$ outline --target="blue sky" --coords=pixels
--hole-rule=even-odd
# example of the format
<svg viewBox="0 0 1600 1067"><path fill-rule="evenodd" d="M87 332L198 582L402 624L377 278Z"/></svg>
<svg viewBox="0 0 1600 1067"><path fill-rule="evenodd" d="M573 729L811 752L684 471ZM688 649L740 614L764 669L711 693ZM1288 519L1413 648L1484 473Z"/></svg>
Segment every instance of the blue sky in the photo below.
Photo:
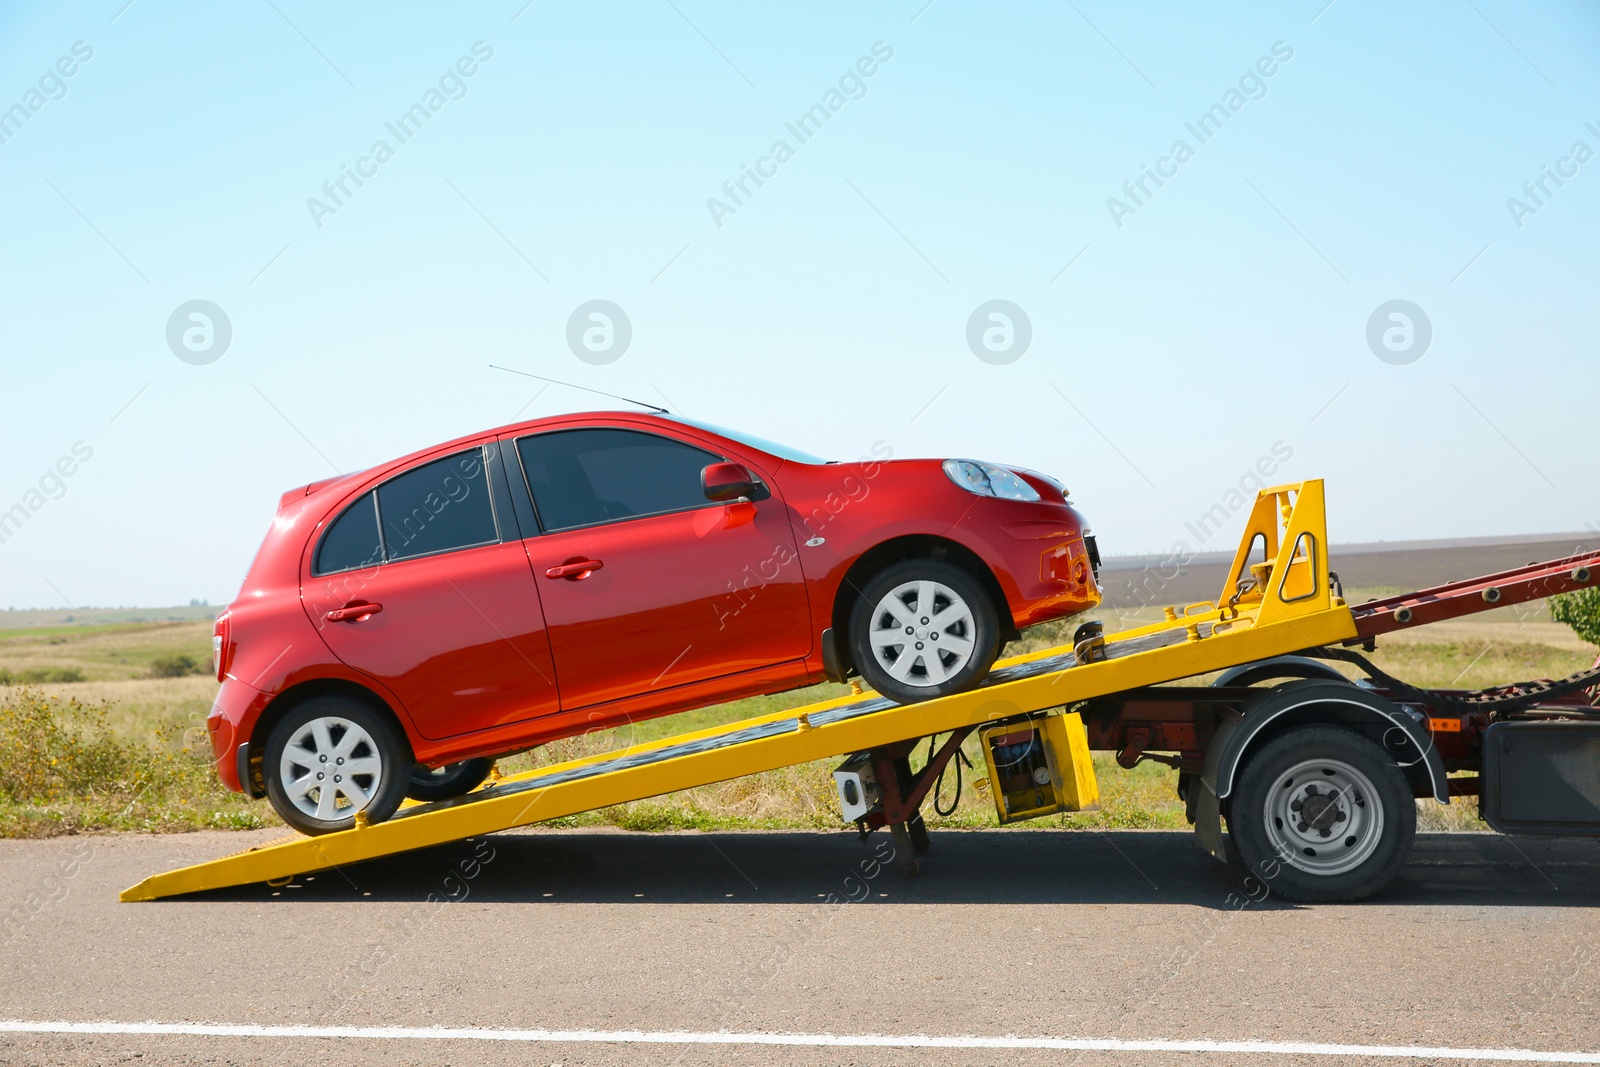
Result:
<svg viewBox="0 0 1600 1067"><path fill-rule="evenodd" d="M1201 547L1186 528L1263 458L1290 453L1275 478L1327 478L1334 541L1572 531L1600 522L1593 465L1600 160L1576 161L1575 142L1600 152L1600 8L1481 0L1391 5L1352 0L1232 6L930 3L750 5L654 0L594 7L555 0L450 6L248 0L228 5L8 3L0 12L0 109L20 105L0 144L5 273L0 310L5 393L0 512L21 503L29 515L0 545L0 606L160 604L232 597L282 490L519 417L592 407L590 396L489 370L491 361L620 393L848 460L884 441L899 455L969 456L1034 467L1064 479L1112 554ZM597 298L622 307L633 328L628 349L605 364L578 358L566 341L573 310ZM233 336L219 359L196 366L168 347L168 319L194 299L221 307ZM968 318L994 299L1020 307L1032 330L1028 348L981 360L968 343ZM1432 342L1385 362L1368 342L1368 319L1395 299L1422 309ZM758 165L771 174L728 212L723 185ZM428 120L403 143L385 126L421 102ZM820 103L829 117L804 143L785 126ZM358 167L370 175L333 203L322 187ZM1204 144L1185 126L1222 104ZM1143 166L1172 175L1129 198Z"/></svg>

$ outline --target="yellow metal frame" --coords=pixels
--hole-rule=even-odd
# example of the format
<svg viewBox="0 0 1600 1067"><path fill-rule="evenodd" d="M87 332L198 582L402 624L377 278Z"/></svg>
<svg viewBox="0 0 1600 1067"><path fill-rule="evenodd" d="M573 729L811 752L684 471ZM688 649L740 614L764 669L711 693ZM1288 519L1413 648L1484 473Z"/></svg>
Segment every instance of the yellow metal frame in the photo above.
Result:
<svg viewBox="0 0 1600 1067"><path fill-rule="evenodd" d="M1217 604L1190 605L1194 613L1169 608L1164 621L1106 636L1106 659L1077 665L1066 645L1004 660L980 689L910 705L893 705L872 696L853 695L506 777L463 799L415 808L386 822L313 838L301 837L147 878L120 894L123 901L137 901L281 879L786 767L885 746L900 741L1011 719L1107 694L1222 670L1240 664L1356 637L1355 623L1343 600L1332 595L1326 573L1326 517L1322 482L1316 479L1259 492L1228 582ZM1241 592L1239 581L1249 569L1251 542L1263 536L1271 569L1266 582Z"/></svg>

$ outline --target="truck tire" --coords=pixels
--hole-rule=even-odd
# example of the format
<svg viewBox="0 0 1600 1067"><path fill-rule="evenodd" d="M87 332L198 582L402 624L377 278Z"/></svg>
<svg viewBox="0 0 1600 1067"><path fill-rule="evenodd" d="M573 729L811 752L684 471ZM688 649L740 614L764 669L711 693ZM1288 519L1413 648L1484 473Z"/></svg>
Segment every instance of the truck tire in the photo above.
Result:
<svg viewBox="0 0 1600 1067"><path fill-rule="evenodd" d="M1379 745L1354 730L1328 725L1308 725L1293 728L1270 740L1247 758L1229 802L1229 835L1243 865L1274 892L1287 899L1313 904L1358 901L1381 890L1398 874L1414 838L1416 814L1412 792L1398 764Z"/></svg>

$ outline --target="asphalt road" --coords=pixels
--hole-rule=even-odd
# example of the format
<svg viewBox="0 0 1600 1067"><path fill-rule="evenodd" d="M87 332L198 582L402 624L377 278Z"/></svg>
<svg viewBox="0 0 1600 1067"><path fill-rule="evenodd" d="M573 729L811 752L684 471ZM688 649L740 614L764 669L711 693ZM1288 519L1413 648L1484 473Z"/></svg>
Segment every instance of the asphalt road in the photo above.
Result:
<svg viewBox="0 0 1600 1067"><path fill-rule="evenodd" d="M155 871L219 856L276 834L131 835L0 842L0 1020L241 1025L243 1033L0 1033L0 1064L200 1063L567 1064L1049 1064L1416 1063L1391 1049L1338 1055L1284 1043L1600 1052L1600 843L1439 834L1420 838L1401 881L1380 899L1360 905L1303 907L1254 900L1239 879L1202 856L1187 833L997 831L937 833L921 879L904 880L875 860L889 847L880 834L864 845L851 834L665 834L517 831L325 873L279 888L256 886L159 903L118 904L116 892ZM966 1043L1007 1035L1035 1048L915 1047L906 1034ZM1148 1042L1271 1042L1256 1052L1139 1048ZM399 1027L349 1036L285 1036L271 1027ZM1036 1047L1058 1038L1096 1040L1098 1049ZM829 1043L870 1034L891 1035L885 1046ZM791 1045L758 1044L760 1034L802 1035ZM486 1041L501 1030L563 1031Z"/></svg>

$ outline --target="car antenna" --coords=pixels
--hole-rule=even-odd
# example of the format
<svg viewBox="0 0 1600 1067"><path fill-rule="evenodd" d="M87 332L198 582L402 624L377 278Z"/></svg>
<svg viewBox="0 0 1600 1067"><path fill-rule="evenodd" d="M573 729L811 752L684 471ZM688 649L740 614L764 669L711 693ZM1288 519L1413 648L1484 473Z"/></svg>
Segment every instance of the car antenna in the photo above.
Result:
<svg viewBox="0 0 1600 1067"><path fill-rule="evenodd" d="M672 414L667 408L635 400L615 394L514 369L491 364L491 369L498 369L548 382L605 396L612 399L619 400L665 414Z"/></svg>

